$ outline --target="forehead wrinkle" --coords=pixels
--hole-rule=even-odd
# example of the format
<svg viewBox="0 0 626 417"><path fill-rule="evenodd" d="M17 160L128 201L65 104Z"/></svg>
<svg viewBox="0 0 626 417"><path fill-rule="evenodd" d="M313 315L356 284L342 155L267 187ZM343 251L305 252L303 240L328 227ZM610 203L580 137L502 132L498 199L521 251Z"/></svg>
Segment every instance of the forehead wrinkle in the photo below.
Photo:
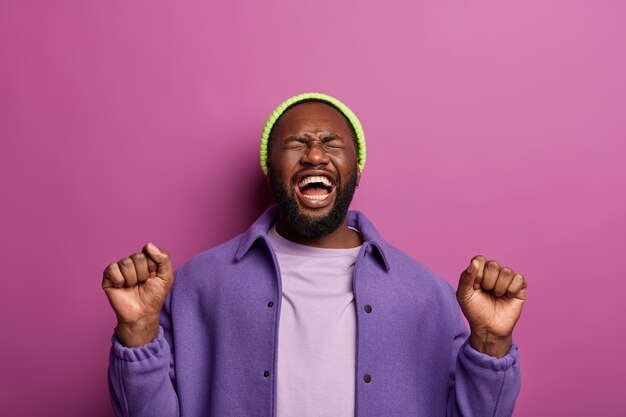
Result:
<svg viewBox="0 0 626 417"><path fill-rule="evenodd" d="M318 129L301 129L297 131L283 133L285 139L297 137L303 137L309 139L324 138L329 137L333 137L341 139L344 139L344 135L338 132L332 131L334 130L323 128Z"/></svg>

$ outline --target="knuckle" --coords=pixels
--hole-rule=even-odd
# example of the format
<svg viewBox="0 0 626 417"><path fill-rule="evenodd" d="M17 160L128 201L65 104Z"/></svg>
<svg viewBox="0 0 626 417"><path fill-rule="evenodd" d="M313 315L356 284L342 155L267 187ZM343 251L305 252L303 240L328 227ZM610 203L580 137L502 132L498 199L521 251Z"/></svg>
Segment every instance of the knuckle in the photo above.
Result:
<svg viewBox="0 0 626 417"><path fill-rule="evenodd" d="M508 267L502 267L501 269L501 273L506 276L512 276L514 275L512 269Z"/></svg>
<svg viewBox="0 0 626 417"><path fill-rule="evenodd" d="M145 255L144 254L140 252L136 252L131 255L130 258L135 261L139 260L143 260L145 257Z"/></svg>
<svg viewBox="0 0 626 417"><path fill-rule="evenodd" d="M126 267L131 265L132 264L132 260L130 258L126 257L119 260L118 263L121 267L122 266Z"/></svg>
<svg viewBox="0 0 626 417"><path fill-rule="evenodd" d="M493 269L499 269L500 267L499 263L497 261L493 260L488 260L485 266L488 268Z"/></svg>
<svg viewBox="0 0 626 417"><path fill-rule="evenodd" d="M481 255L477 255L473 257L472 260L477 260L479 262L484 263L486 260L485 256Z"/></svg>
<svg viewBox="0 0 626 417"><path fill-rule="evenodd" d="M108 276L109 275L111 270L115 264L116 263L113 263L109 264L104 268L103 273L104 276Z"/></svg>

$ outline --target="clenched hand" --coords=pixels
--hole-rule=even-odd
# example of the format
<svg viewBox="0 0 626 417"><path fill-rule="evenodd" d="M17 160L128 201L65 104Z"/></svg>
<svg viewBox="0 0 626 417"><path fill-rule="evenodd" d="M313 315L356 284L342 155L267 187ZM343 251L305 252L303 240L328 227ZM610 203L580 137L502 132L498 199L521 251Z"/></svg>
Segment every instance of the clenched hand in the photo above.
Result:
<svg viewBox="0 0 626 417"><path fill-rule="evenodd" d="M502 266L495 260L487 261L485 257L480 255L472 258L469 267L461 274L457 291L457 300L471 328L470 342L473 348L483 353L498 357L502 357L507 354L511 346L513 329L520 316L526 297L527 282L521 274L514 272L511 268Z"/></svg>
<svg viewBox="0 0 626 417"><path fill-rule="evenodd" d="M172 286L174 278L170 257L168 252L159 249L151 243L147 243L142 250L107 266L103 273L102 286L117 317L118 324L116 330L119 339L124 346L133 347L145 345L154 339L158 334L160 312L166 298Z"/></svg>

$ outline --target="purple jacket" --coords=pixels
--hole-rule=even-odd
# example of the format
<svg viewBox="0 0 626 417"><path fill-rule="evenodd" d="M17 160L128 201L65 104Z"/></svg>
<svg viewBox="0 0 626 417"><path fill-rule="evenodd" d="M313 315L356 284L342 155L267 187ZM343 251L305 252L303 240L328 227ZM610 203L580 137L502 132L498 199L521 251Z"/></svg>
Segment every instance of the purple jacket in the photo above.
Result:
<svg viewBox="0 0 626 417"><path fill-rule="evenodd" d="M162 311L159 336L146 346L124 348L114 335L109 364L109 386L114 410L118 416L147 417L191 416L218 417L276 416L276 377L278 334L282 290L278 264L267 238L267 231L276 219L277 207L272 205L246 232L221 245L198 254L175 271L175 282ZM354 269L353 288L357 312L356 381L356 417L419 416L423 417L452 416L494 417L511 416L521 383L518 351L515 343L506 357L498 359L479 353L468 344L468 336L452 287L421 264L383 240L372 224L360 212L349 211L349 224L360 231L364 240Z"/></svg>

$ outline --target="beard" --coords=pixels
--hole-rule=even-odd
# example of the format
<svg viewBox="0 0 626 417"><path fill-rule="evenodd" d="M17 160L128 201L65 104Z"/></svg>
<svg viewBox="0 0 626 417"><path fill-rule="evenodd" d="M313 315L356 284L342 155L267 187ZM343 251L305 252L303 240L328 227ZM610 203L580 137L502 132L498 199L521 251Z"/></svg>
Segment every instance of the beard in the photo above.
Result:
<svg viewBox="0 0 626 417"><path fill-rule="evenodd" d="M319 238L327 235L337 230L344 220L353 197L357 184L357 167L355 166L349 176L345 185L341 188L337 186L335 200L328 214L321 216L310 216L302 213L299 208L296 195L292 190L295 185L292 180L291 188L288 189L277 175L270 169L268 173L268 177L271 189L284 216L288 227L295 233L302 238L313 239ZM341 178L338 178L338 183L340 183Z"/></svg>

